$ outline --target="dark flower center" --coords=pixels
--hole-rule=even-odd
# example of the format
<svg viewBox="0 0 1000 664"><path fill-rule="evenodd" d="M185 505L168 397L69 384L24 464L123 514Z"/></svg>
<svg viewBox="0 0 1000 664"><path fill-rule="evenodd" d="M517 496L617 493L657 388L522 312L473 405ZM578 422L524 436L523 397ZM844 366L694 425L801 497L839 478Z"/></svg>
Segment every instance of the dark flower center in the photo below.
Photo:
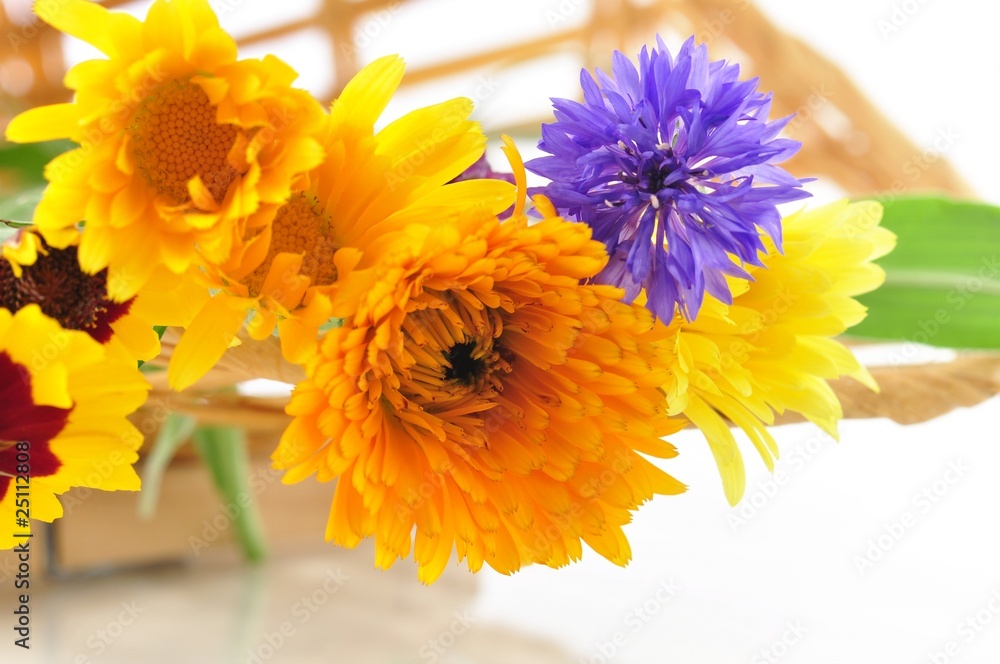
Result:
<svg viewBox="0 0 1000 664"><path fill-rule="evenodd" d="M23 275L19 278L15 276L11 266L6 260L0 260L0 306L14 312L30 304L37 304L46 315L58 321L63 328L84 331L101 343L109 341L113 333L110 325L127 314L134 298L123 303L115 302L107 298L107 271L103 270L95 275L84 274L79 265L76 246L63 249L47 248L47 255L40 254L35 264L23 267Z"/></svg>
<svg viewBox="0 0 1000 664"><path fill-rule="evenodd" d="M688 171L685 161L676 155L672 147L668 145L658 145L655 150L641 153L635 148L622 141L617 146L627 155L618 159L619 164L618 179L622 184L648 194L655 195L668 187L678 187L689 176L696 176L704 174L704 170Z"/></svg>
<svg viewBox="0 0 1000 664"><path fill-rule="evenodd" d="M483 357L473 357L477 346L476 341L468 341L454 345L448 352L447 359L450 365L445 372L445 378L451 380L453 379L466 386L474 385L487 372L487 366Z"/></svg>

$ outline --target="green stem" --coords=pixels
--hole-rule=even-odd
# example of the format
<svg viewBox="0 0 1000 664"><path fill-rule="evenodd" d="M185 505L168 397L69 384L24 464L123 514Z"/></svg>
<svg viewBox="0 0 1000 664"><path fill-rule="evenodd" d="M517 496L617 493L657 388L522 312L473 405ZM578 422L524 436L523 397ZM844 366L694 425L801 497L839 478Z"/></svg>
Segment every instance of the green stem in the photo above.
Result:
<svg viewBox="0 0 1000 664"><path fill-rule="evenodd" d="M266 541L260 516L249 485L250 471L248 452L244 431L238 428L219 426L207 426L196 429L193 435L195 447L204 460L223 499L227 516L233 513L232 523L246 559L252 562L261 561L266 555Z"/></svg>

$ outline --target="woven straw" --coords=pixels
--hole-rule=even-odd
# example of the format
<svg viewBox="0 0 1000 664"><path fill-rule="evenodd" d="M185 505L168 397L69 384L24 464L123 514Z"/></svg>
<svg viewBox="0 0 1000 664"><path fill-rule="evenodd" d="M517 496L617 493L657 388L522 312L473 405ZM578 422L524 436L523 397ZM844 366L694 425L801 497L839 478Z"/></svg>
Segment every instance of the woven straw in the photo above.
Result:
<svg viewBox="0 0 1000 664"><path fill-rule="evenodd" d="M922 151L868 101L840 69L805 43L775 27L762 12L746 0L663 0L651 3L628 0L595 0L585 19L539 37L477 53L461 53L442 63L409 69L403 87L488 71L498 73L558 54L573 54L588 67L608 67L613 48L632 54L657 31L667 35L693 34L708 43L712 57L738 60L745 74L761 77L761 89L774 91L773 115L798 114L786 132L803 143L802 151L786 165L798 177L820 177L839 186L850 196L866 196L920 189L969 196L972 191L945 159L934 161L916 182L901 178L900 165ZM956 407L974 405L1000 392L1000 357L988 355L960 356L950 363L873 369L883 391L877 396L851 380L835 381L834 387L844 404L845 417L888 417L906 424L936 417ZM285 400L239 396L231 387L241 380L264 377L294 383L302 373L282 362L276 343L247 343L231 350L217 368L187 393L177 395L166 389L164 372L149 374L155 386L150 408L165 407L195 415L204 422L238 424L270 440L289 421L282 411ZM334 97L360 65L351 38L380 12L391 11L394 22L409 20L399 10L400 0L325 0L314 15L247 34L239 40L243 47L291 35L308 28L324 31L335 57L330 98ZM20 107L67 100L61 81L64 71L59 36L42 23L12 27L0 2L5 34L32 34L32 39L0 42L0 62L9 74L31 70L30 85L15 104L9 96L0 99L0 126ZM490 134L509 133L527 140L537 137L539 124L551 119L548 110L542 109L532 121L493 121L487 128ZM176 337L170 332L165 338L164 364ZM483 3L485 11L502 9L502 4ZM122 0L102 2L111 8L125 4ZM23 79L15 87L26 87Z"/></svg>

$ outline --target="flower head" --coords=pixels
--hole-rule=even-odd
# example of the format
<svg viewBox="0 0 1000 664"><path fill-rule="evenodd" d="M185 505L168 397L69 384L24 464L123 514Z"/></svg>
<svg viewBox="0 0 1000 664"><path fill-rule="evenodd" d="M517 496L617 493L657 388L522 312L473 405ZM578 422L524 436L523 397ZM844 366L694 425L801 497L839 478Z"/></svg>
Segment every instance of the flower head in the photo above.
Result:
<svg viewBox="0 0 1000 664"><path fill-rule="evenodd" d="M263 226L290 194L296 178L322 160L320 147L310 135L322 120L323 110L306 92L290 88L297 74L279 59L237 60L236 42L220 28L207 0L155 0L144 22L84 0L65 0L36 6L41 17L61 31L92 43L109 58L84 62L70 69L65 82L76 93L74 102L34 108L11 120L6 137L19 142L69 138L81 146L54 159L45 170L49 183L35 214L36 225L52 247L62 248L76 240L77 223L86 219L86 229L80 242L79 261L88 274L109 268L112 300L123 301L135 295L158 266L165 265L175 274L185 273L193 263L223 261L245 228Z"/></svg>
<svg viewBox="0 0 1000 664"><path fill-rule="evenodd" d="M672 327L676 337L676 361L672 368L675 379L666 389L672 412L682 414L702 431L713 451L728 500L734 505L742 497L745 480L743 461L728 423L733 423L746 433L770 469L779 451L766 426L774 423L774 413L798 412L835 438L842 408L827 381L846 374L877 390L874 380L848 349L833 338L864 319L866 309L853 297L877 288L885 278L883 270L871 262L889 252L894 245L894 234L878 225L883 211L877 202L841 202L784 218L785 252L779 254L773 245L763 257L763 269L751 269L753 280L730 279L734 296L732 306L709 296L694 323L678 318Z"/></svg>
<svg viewBox="0 0 1000 664"><path fill-rule="evenodd" d="M110 490L138 490L140 482L133 468L143 436L125 417L137 409L145 400L149 387L131 358L103 346L84 332L63 329L55 320L44 315L38 306L32 303L14 313L0 307L0 418L0 519L11 526L0 529L0 549L13 547L30 528L27 522L14 521L19 495L30 487L30 518L50 522L62 515L62 508L56 496L76 486Z"/></svg>
<svg viewBox="0 0 1000 664"><path fill-rule="evenodd" d="M307 379L297 386L287 410L294 418L273 457L276 466L287 470L285 482L297 482L315 473L322 482L338 477L326 538L349 548L374 535L377 565L386 568L412 551L424 583L437 579L455 550L474 572L485 563L505 574L532 562L558 567L582 556L582 543L621 565L631 554L621 529L637 506L656 494L676 494L685 488L638 452L671 458L676 451L660 437L679 429L680 421L669 418L661 385L667 381L666 329L641 307L620 302L620 288L580 284L603 268L607 258L602 244L591 240L589 228L551 216L528 227L521 202L513 218L504 223L480 210L466 210L454 223L436 223L436 214L381 238L364 253L341 249L335 257L339 276L331 307L344 324L325 333L319 353L306 364Z"/></svg>
<svg viewBox="0 0 1000 664"><path fill-rule="evenodd" d="M697 316L705 291L724 302L732 301L725 275L747 278L747 273L733 262L733 256L744 264L760 265L759 252L765 250L760 234L765 233L781 248L781 224L775 205L807 197L799 181L774 164L794 155L800 143L776 137L790 118L767 122L771 97L756 91L757 79L739 82L739 67L721 61L709 62L706 46L687 40L674 59L658 37L658 48L642 48L637 69L621 52L614 53L611 77L598 69L596 81L586 70L581 73L584 102L554 99L556 122L543 126L540 148L550 155L529 161L528 168L552 181L542 190L563 214L591 225L595 238L605 243L611 259L597 280L624 287L630 302L645 288L648 306L660 320L671 321L677 306L689 321Z"/></svg>
<svg viewBox="0 0 1000 664"><path fill-rule="evenodd" d="M0 307L15 312L29 305L37 305L45 315L56 320L63 329L85 332L102 345L120 346L133 360L146 361L158 355L160 348L159 339L153 328L153 324L186 325L209 294L194 281L183 279L160 269L139 295L120 302L111 299L107 268L92 275L85 273L78 263L78 247L75 242L62 249L49 247L33 228L21 229L3 245L3 256L0 260Z"/></svg>
<svg viewBox="0 0 1000 664"><path fill-rule="evenodd" d="M350 81L313 138L323 147L324 161L303 176L301 189L279 208L272 222L237 239L228 260L206 268L207 286L219 291L195 320L176 348L169 371L171 385L180 390L192 383L220 358L250 312L249 334L255 338L267 338L278 326L286 356L293 360L314 350L318 326L327 319L326 312L309 308L316 293L329 290L338 278L332 255L342 247L365 248L375 238L403 224L420 210L441 209L441 221L465 207L482 206L500 211L513 200L514 188L504 181L476 180L448 185L483 153L486 140L478 124L469 120L473 105L469 99L454 99L413 111L377 130L376 125L402 79L405 63L397 56L385 56L366 66Z"/></svg>

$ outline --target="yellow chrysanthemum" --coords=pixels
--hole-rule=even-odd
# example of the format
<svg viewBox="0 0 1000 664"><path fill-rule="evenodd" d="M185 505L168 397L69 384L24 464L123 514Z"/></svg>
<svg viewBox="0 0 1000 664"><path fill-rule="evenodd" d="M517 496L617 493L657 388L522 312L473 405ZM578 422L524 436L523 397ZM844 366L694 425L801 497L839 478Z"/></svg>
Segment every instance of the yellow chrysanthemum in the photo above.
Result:
<svg viewBox="0 0 1000 664"><path fill-rule="evenodd" d="M622 530L636 507L656 494L678 494L685 487L638 453L672 458L676 449L660 437L678 430L680 422L669 417L661 386L668 377L667 331L644 307L623 304L615 287L580 284L605 266L608 255L586 225L564 221L540 200L548 218L528 227L521 203L513 218L503 223L484 213L467 209L454 223L436 224L436 215L378 239L363 253L343 248L335 255L338 280L331 310L345 322L324 335L319 353L306 364L307 379L297 386L287 410L294 418L273 457L276 468L286 469L285 482L297 482L315 473L320 482L338 478L326 535L330 541L351 548L370 535L375 537L377 566L387 568L413 551L422 582L430 583L440 575L454 551L475 572L485 563L507 575L532 562L558 567L580 558L583 542L614 563L625 565L631 552Z"/></svg>
<svg viewBox="0 0 1000 664"><path fill-rule="evenodd" d="M14 313L0 307L0 451L0 523L0 549L8 549L25 540L16 536L30 533L28 518L49 522L62 515L62 508L56 496L75 486L109 490L139 490L140 481L132 466L143 437L125 417L144 403L149 387L131 358L99 343L83 332L63 329L56 321L44 315L37 305L29 305Z"/></svg>
<svg viewBox="0 0 1000 664"><path fill-rule="evenodd" d="M884 271L871 262L887 253L894 247L895 235L878 225L883 211L877 202L841 202L798 213L783 219L783 254L771 248L761 268L748 268L755 281L730 279L734 301L730 307L709 296L695 321L687 322L679 317L672 328L676 335L675 380L666 387L672 412L681 414L702 430L712 449L729 503L736 504L743 496L745 481L744 462L728 424L733 423L746 433L771 470L779 451L766 426L774 423L774 413L798 412L836 438L842 409L827 380L847 374L877 391L874 380L847 348L833 338L862 320L867 310L852 297L876 289L884 280Z"/></svg>
<svg viewBox="0 0 1000 664"><path fill-rule="evenodd" d="M338 278L331 256L342 247L364 248L380 235L407 222L414 215L437 209L442 223L465 207L481 206L498 213L513 202L513 186L496 180L478 180L444 186L477 160L484 150L486 140L477 123L468 120L473 105L469 99L456 99L410 112L376 132L374 127L402 79L405 63L395 55L373 61L348 83L316 138L323 147L325 160L308 174L306 186L279 209L271 225L251 230L236 244L229 260L208 270L209 286L219 291L190 326L174 352L168 376L173 388L184 390L219 360L250 312L249 334L256 339L267 338L281 319L280 332L286 355L295 360L314 348L318 326L325 321L325 311L308 310L315 292L328 289Z"/></svg>
<svg viewBox="0 0 1000 664"><path fill-rule="evenodd" d="M3 256L0 260L0 306L14 313L29 304L38 305L44 314L55 319L64 329L84 331L101 344L118 347L134 360L147 361L159 355L160 343L152 325L184 325L189 323L200 304L208 299L208 291L192 280L179 277L160 268L138 295L123 302L114 302L108 295L112 289L106 269L91 275L83 272L78 262L78 248L75 242L62 249L49 248L32 228L25 228L3 244Z"/></svg>
<svg viewBox="0 0 1000 664"><path fill-rule="evenodd" d="M263 226L290 195L294 179L320 162L323 153L311 135L322 121L323 111L308 94L290 87L297 75L290 67L270 55L261 60L237 60L237 44L220 28L207 0L155 0L144 22L85 0L38 3L38 15L57 29L93 44L109 57L77 64L66 76L66 85L77 92L74 102L34 108L13 119L7 129L8 140L21 142L68 138L81 145L50 162L45 173L50 183L35 213L35 222L50 245L61 249L75 240L77 223L86 219L86 231L80 244L80 263L88 274L110 269L111 297L119 302L134 296L160 264L179 274L203 258L211 264L228 258L234 237L241 237L247 227Z"/></svg>

